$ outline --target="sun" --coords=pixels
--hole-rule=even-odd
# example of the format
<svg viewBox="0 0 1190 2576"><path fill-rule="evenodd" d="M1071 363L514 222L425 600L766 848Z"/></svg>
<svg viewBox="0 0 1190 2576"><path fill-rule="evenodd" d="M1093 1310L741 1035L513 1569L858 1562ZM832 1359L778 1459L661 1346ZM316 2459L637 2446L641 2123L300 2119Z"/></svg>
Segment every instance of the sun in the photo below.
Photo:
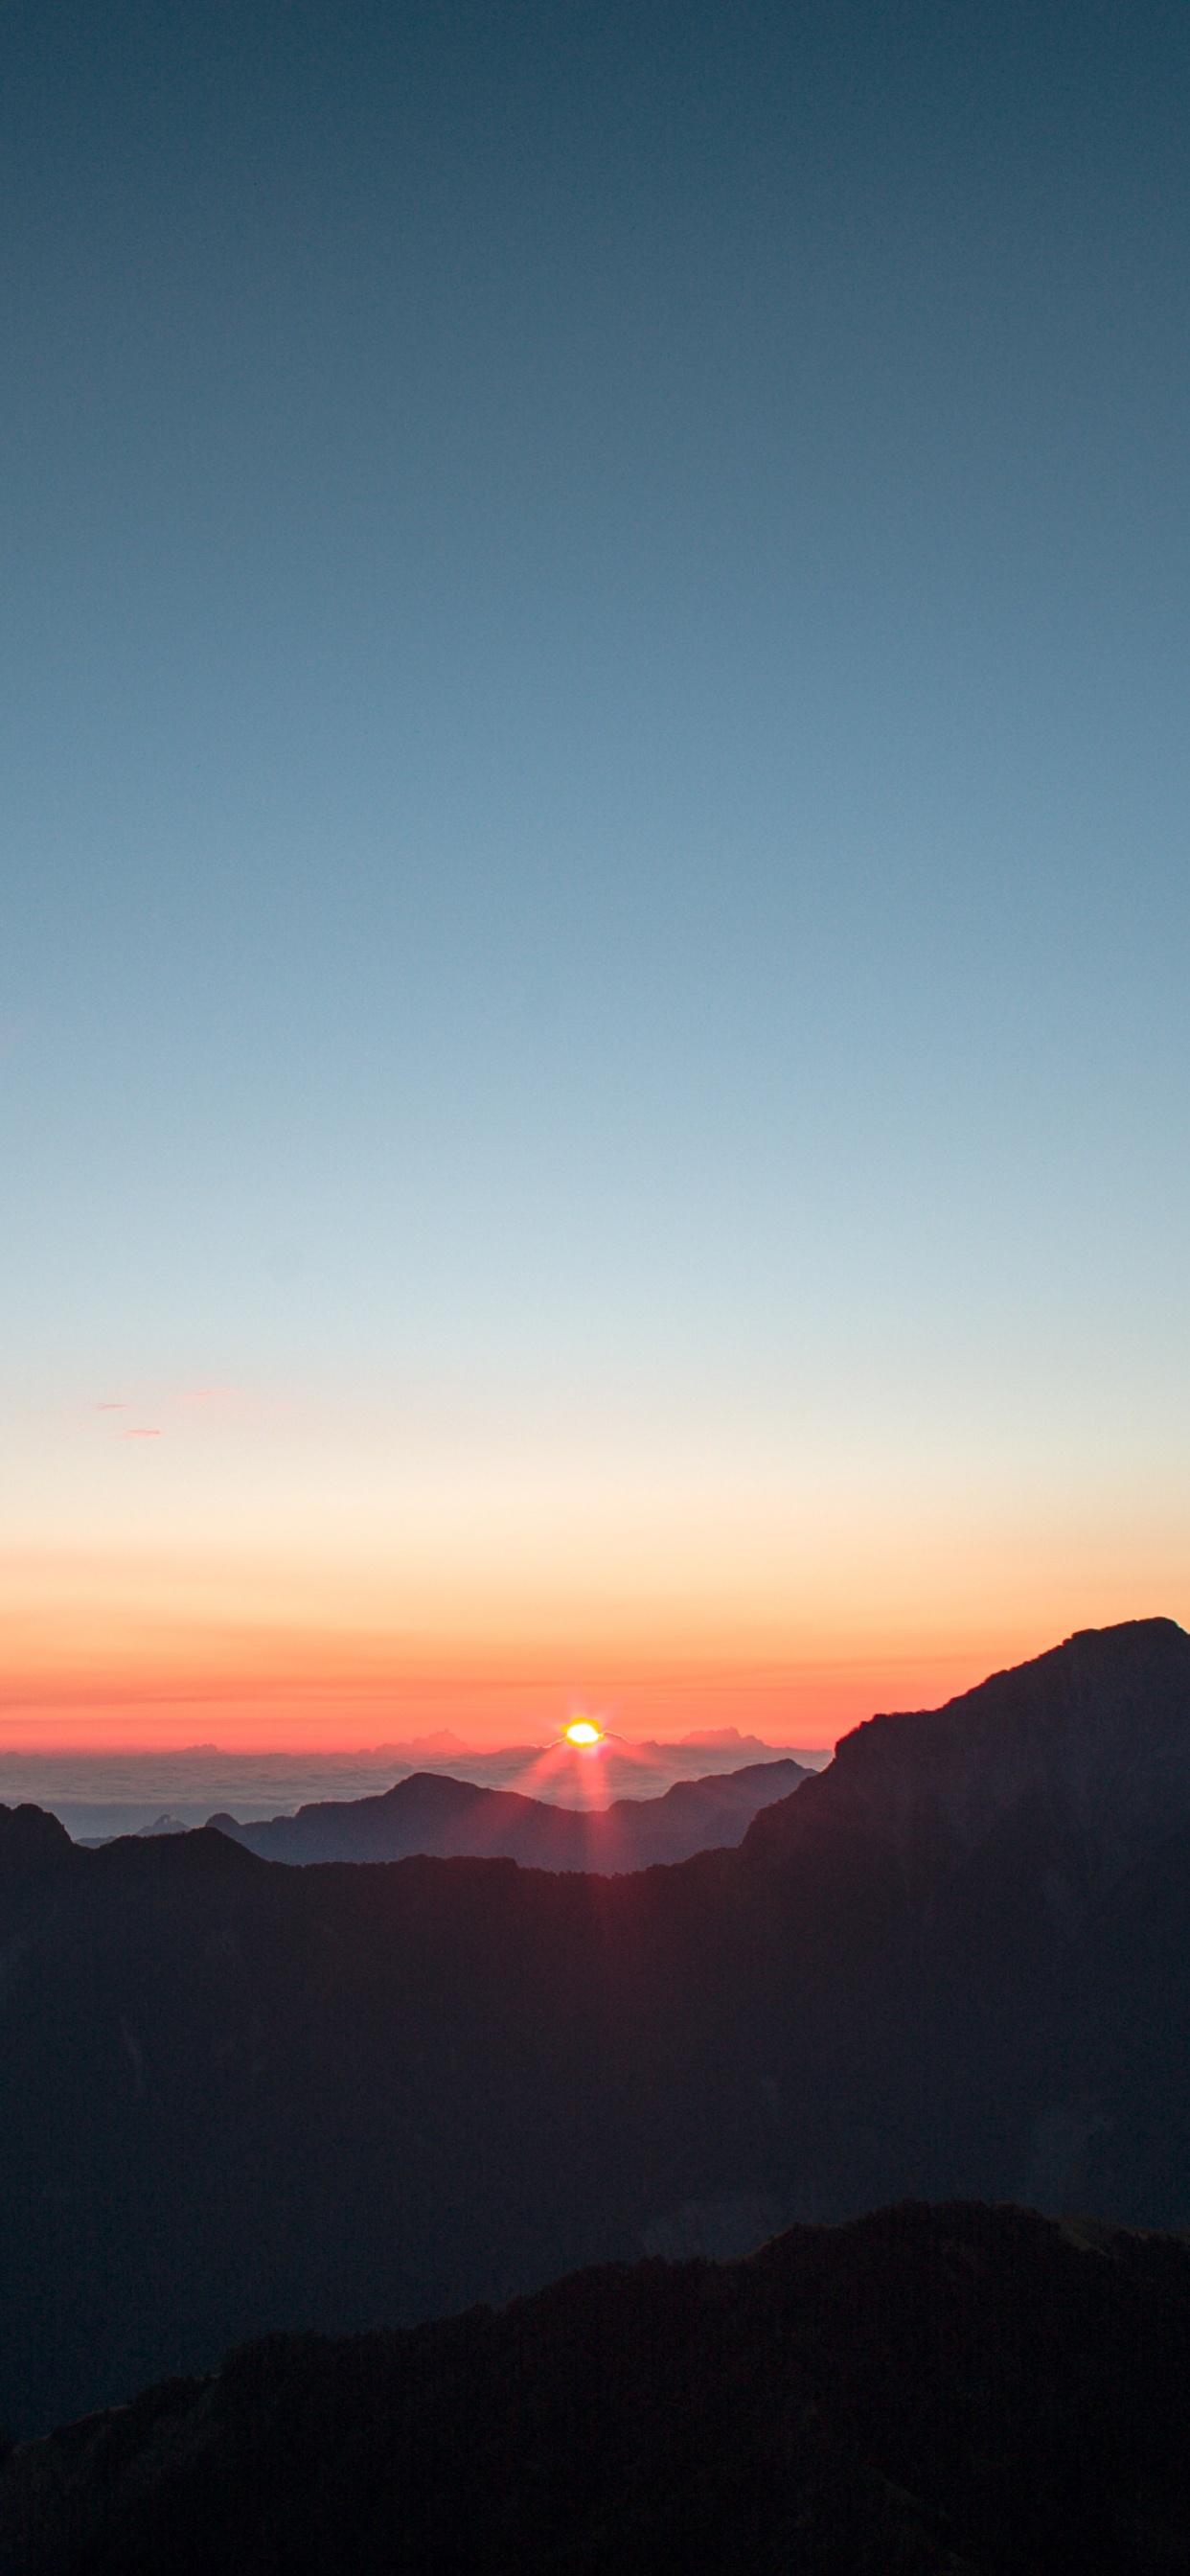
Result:
<svg viewBox="0 0 1190 2576"><path fill-rule="evenodd" d="M584 1717L578 1717L569 1722L563 1729L563 1739L576 1748L588 1749L602 1742L604 1731L596 1722Z"/></svg>

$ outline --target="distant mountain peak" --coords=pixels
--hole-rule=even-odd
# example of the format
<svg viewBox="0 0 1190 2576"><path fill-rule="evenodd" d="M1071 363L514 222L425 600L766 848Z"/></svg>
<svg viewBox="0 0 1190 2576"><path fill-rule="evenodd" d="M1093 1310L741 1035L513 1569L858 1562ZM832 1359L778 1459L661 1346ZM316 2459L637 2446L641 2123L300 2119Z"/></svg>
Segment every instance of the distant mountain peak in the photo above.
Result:
<svg viewBox="0 0 1190 2576"><path fill-rule="evenodd" d="M371 1749L369 1759L386 1760L465 1758L471 1750L470 1746L451 1729L446 1728L424 1735L380 1744Z"/></svg>
<svg viewBox="0 0 1190 2576"><path fill-rule="evenodd" d="M224 1814L210 1820L219 1830L266 1859L289 1862L394 1860L412 1856L511 1858L529 1867L611 1875L692 1857L696 1852L739 1844L753 1815L764 1805L793 1791L807 1775L793 1760L781 1759L675 1784L661 1797L619 1800L581 1810L541 1801L513 1789L497 1790L428 1770L412 1772L384 1793L356 1801L321 1801L302 1806L295 1815L240 1826Z"/></svg>

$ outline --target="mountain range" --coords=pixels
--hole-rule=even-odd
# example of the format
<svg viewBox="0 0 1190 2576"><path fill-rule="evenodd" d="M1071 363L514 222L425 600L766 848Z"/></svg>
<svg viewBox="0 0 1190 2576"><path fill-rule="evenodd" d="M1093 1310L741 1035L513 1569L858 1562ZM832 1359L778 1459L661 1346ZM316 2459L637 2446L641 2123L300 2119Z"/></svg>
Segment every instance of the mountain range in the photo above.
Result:
<svg viewBox="0 0 1190 2576"><path fill-rule="evenodd" d="M355 1800L381 1794L410 1772L427 1770L487 1788L514 1790L548 1803L585 1807L623 1796L636 1799L660 1795L678 1781L729 1772L757 1763L792 1757L803 1768L822 1770L831 1757L828 1749L769 1745L724 1727L683 1742L625 1741L608 1731L593 1761L573 1752L559 1740L466 1749L444 1729L434 1736L362 1750L234 1753L213 1745L116 1751L0 1749L0 1804L36 1803L58 1817L74 1839L95 1844L156 1827L164 1815L171 1830L200 1827L216 1812L228 1812L240 1823L266 1821L306 1803Z"/></svg>
<svg viewBox="0 0 1190 2576"><path fill-rule="evenodd" d="M264 2331L385 2329L534 2290L578 2266L659 2254L733 2257L792 2222L840 2222L899 2199L1019 2201L1159 2230L1190 2226L1190 1638L1158 1619L1080 1636L935 1712L878 1717L846 1739L829 1769L756 1815L738 1846L621 1876L525 1869L504 1858L277 1867L215 1830L81 1850L37 1808L0 1811L0 2422L22 2435L123 2399L165 2373L211 2370L231 2344Z"/></svg>
<svg viewBox="0 0 1190 2576"><path fill-rule="evenodd" d="M215 2379L177 2380L11 2455L0 2469L0 2576L388 2576L457 2576L889 2576L1166 2576L1190 2563L1190 2253L1179 2241L972 2205L903 2206L836 2229L799 2227L732 2267L644 2262L580 2273L504 2310L351 2342L275 2337L235 2354Z"/></svg>
<svg viewBox="0 0 1190 2576"><path fill-rule="evenodd" d="M660 1797L616 1800L603 1808L571 1809L423 1771L411 1775L382 1795L354 1801L323 1801L302 1806L296 1815L245 1825L222 1813L209 1819L214 1827L265 1859L291 1863L391 1861L415 1854L509 1858L548 1871L629 1872L657 1863L681 1861L704 1849L737 1845L759 1809L791 1794L809 1774L788 1758L674 1786Z"/></svg>

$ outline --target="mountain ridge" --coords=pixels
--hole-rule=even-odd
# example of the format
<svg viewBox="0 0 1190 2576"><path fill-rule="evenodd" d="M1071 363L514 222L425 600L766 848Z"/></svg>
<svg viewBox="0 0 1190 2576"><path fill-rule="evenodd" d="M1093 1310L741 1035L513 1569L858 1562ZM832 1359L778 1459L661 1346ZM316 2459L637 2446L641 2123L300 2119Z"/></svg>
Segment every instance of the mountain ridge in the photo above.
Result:
<svg viewBox="0 0 1190 2576"><path fill-rule="evenodd" d="M1101 2227L1063 2228L1017 2208L907 2204L834 2229L796 2227L741 2264L613 2265L574 2275L512 2306L353 2342L278 2337L233 2354L215 2378L174 2381L12 2454L0 2470L0 2576L262 2575L387 2576L396 2555L412 2576L557 2576L932 2576L1164 2576L1190 2559L1190 2255L1182 2242Z"/></svg>
<svg viewBox="0 0 1190 2576"><path fill-rule="evenodd" d="M658 1798L620 1799L587 1811L548 1804L515 1791L490 1789L427 1771L414 1773L379 1796L353 1801L318 1801L302 1806L295 1815L243 1826L227 1815L213 1815L209 1824L261 1857L297 1865L331 1861L390 1861L422 1853L448 1857L509 1857L528 1867L610 1874L688 1858L701 1849L738 1844L754 1814L773 1799L795 1793L810 1774L791 1761L781 1760L674 1786Z"/></svg>
<svg viewBox="0 0 1190 2576"><path fill-rule="evenodd" d="M978 1704L859 1730L859 1750L755 1819L741 1845L621 1876L560 1873L465 1857L278 1867L214 1830L80 1850L46 1817L0 1818L0 2421L23 2433L109 2403L171 2370L209 2368L230 2345L265 2330L384 2328L530 2290L580 2265L657 2252L734 2253L794 2221L841 2223L892 2200L1016 2200L1143 2228L1190 2226L1190 1824L1158 1789L1182 1738L1182 1642L1165 1632L1074 1641L1063 1662L995 1683L1006 1724ZM953 1805L876 1792L873 1753L903 1723L910 1782L932 1727L958 1742ZM1118 1779L1129 1777L1128 1848L1113 1841ZM1021 1772L1018 1744L1040 1723L1041 1758ZM985 1777L986 1814L962 1803Z"/></svg>
<svg viewBox="0 0 1190 2576"><path fill-rule="evenodd" d="M1079 1632L1021 1666L997 1673L937 1710L877 1714L840 1739L832 1764L806 1785L808 1802L795 1830L809 1831L828 1818L891 1841L906 1859L916 1849L948 1843L961 1852L990 1834L1015 1807L1047 1798L1072 1831L1084 1837L1110 1871L1118 1871L1149 1840L1190 1820L1190 1637L1172 1620L1158 1618ZM786 1802L749 1834L749 1851L776 1853L792 1821Z"/></svg>

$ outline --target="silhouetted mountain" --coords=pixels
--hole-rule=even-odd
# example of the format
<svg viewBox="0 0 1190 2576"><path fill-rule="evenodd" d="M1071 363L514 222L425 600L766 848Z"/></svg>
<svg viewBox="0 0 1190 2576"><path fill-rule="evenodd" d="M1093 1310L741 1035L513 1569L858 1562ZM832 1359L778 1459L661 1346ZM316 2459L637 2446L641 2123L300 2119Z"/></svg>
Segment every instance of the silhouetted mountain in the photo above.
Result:
<svg viewBox="0 0 1190 2576"><path fill-rule="evenodd" d="M903 1863L929 1876L989 1841L1008 1819L1028 1811L1052 1830L1075 1836L1089 1866L1109 1876L1181 1825L1190 1825L1190 1637L1171 1620L1152 1620L1079 1633L1021 1668L997 1674L938 1711L875 1717L840 1741L833 1764L815 1780L810 1814L893 1842ZM768 1842L774 1850L787 1829L799 1831L787 1811Z"/></svg>
<svg viewBox="0 0 1190 2576"><path fill-rule="evenodd" d="M1190 2257L1177 2240L1053 2225L1022 2210L962 2205L894 2208L839 2230L798 2228L729 2270L655 2262L583 2272L506 2310L355 2342L276 2338L236 2354L215 2381L175 2381L13 2456L0 2476L0 2572L20 2576L390 2576L558 2576L1051 2576L1163 2576L1190 2563Z"/></svg>
<svg viewBox="0 0 1190 2576"><path fill-rule="evenodd" d="M744 1751L762 1753L767 1749L756 1737L742 1735L734 1725L721 1727L691 1730L678 1739L682 1745L711 1751L740 1753Z"/></svg>
<svg viewBox="0 0 1190 2576"><path fill-rule="evenodd" d="M352 1801L381 1794L411 1771L430 1769L472 1785L511 1790L548 1802L582 1806L598 1779L600 1799L657 1797L679 1781L728 1773L754 1761L796 1760L802 1768L821 1770L829 1757L823 1749L799 1753L796 1745L763 1746L738 1737L730 1747L630 1743L608 1734L594 1762L559 1743L494 1747L464 1753L439 1750L432 1742L339 1753L219 1752L213 1747L112 1752L0 1750L0 1804L34 1803L57 1816L73 1838L93 1845L152 1826L164 1813L193 1830L224 1810L243 1823L268 1820L311 1802Z"/></svg>
<svg viewBox="0 0 1190 2576"><path fill-rule="evenodd" d="M548 1874L498 1861L413 1859L378 1867L275 1868L215 1831L126 1842L88 1853L28 1810L0 1822L0 2421L24 2432L113 2401L167 2371L211 2368L232 2342L267 2328L389 2326L534 2288L581 2263L659 2252L735 2253L794 2218L842 2219L898 2198L1026 2200L1148 2226L1190 2226L1190 1820L1190 1641L1166 1622L1084 1636L932 1714L878 1720L846 1741L833 1768L755 1818L741 1846L623 1877Z"/></svg>
<svg viewBox="0 0 1190 2576"><path fill-rule="evenodd" d="M73 1847L63 1826L54 1818L31 1804L11 1809L0 1805L0 1887L15 1891L29 1882L49 1881L70 1870Z"/></svg>
<svg viewBox="0 0 1190 2576"><path fill-rule="evenodd" d="M738 1845L754 1815L764 1806L791 1794L809 1774L787 1759L675 1786L658 1798L615 1801L605 1808L579 1811L421 1771L410 1776L382 1795L351 1802L320 1802L302 1807L295 1816L242 1826L226 1815L211 1817L211 1824L262 1857L289 1863L392 1860L416 1854L505 1858L552 1871L628 1872L660 1862L677 1862L705 1849Z"/></svg>
<svg viewBox="0 0 1190 2576"><path fill-rule="evenodd" d="M471 1749L453 1730L446 1728L403 1741L387 1742L373 1748L373 1758L411 1758L417 1762L438 1757L466 1757Z"/></svg>

